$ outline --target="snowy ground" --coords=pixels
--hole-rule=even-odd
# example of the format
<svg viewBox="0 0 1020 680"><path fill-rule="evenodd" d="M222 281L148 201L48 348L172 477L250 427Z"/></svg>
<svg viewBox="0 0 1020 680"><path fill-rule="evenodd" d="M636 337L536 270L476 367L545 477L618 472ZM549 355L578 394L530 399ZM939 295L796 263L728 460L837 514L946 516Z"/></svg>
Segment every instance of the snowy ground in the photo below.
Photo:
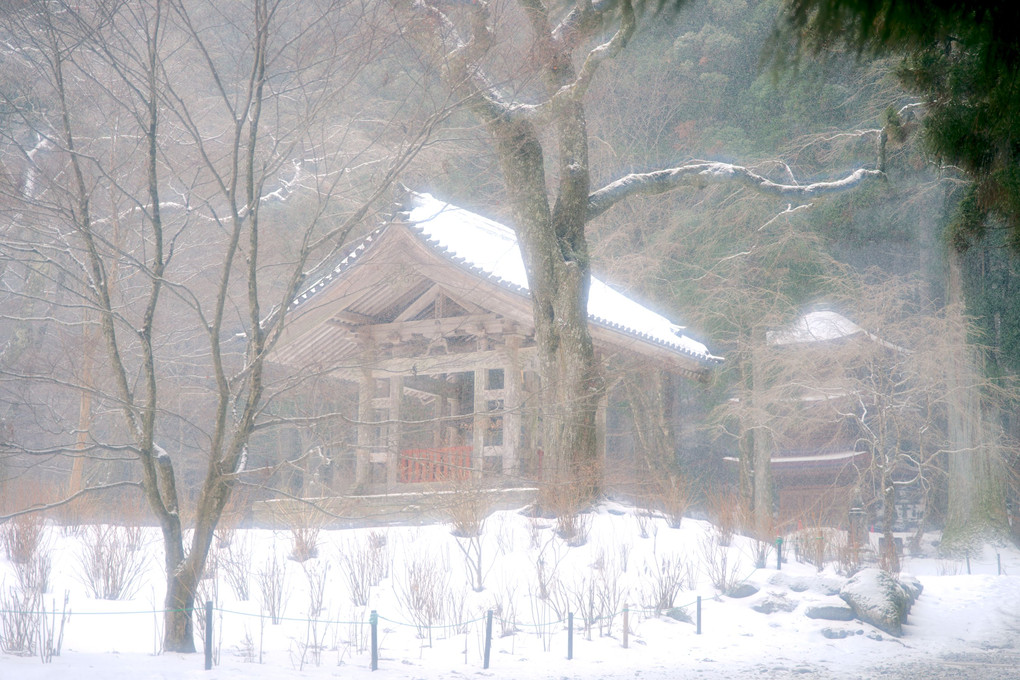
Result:
<svg viewBox="0 0 1020 680"><path fill-rule="evenodd" d="M495 513L485 522L482 553L483 591L471 590L463 553L448 525L324 531L318 535L319 556L302 564L287 558L293 549L290 531L236 530L227 549L220 549L217 579L206 581L202 599L215 598L214 631L218 665L205 672L203 655L159 654L162 553L155 530L143 530L141 556L147 569L131 600L114 601L91 599L82 577L82 550L88 531L72 535L58 527L47 528L52 564L47 610L69 590L71 616L65 628L62 653L47 665L38 658L0 654L0 680L198 678L404 678L427 679L469 676L500 678L871 678L1020 678L1020 551L1011 546L989 546L966 562L936 558L928 540L928 556L906 556L902 570L920 578L925 590L911 612L904 636L898 640L858 622L837 623L806 618L804 607L826 600L825 587L841 579L832 563L822 571L789 555L779 575L772 553L766 569L754 569L750 541L737 536L729 549L706 550L715 531L707 522L685 519L680 529L670 529L662 518L644 518L633 508L609 504L592 514L586 543L572 548L556 535L554 520L532 520L514 512ZM656 591L677 572L683 581L673 603L694 617L696 596L702 596L702 635L696 635L695 625L653 613ZM370 591L367 607L351 604L350 562L380 556L368 572L388 571ZM271 570L273 554L285 574L282 620L277 626L263 618L269 609L259 584ZM710 572L719 570L724 554L730 579L757 585L759 593L740 600L717 594ZM415 626L414 598L436 601L431 640ZM379 613L380 670L371 672L367 620L371 609ZM229 559L240 560L250 591L248 601L239 598L229 579ZM767 596L786 598L794 611L763 614L750 608ZM490 667L483 671L484 614L495 609ZM573 660L567 660L567 631L560 612L570 609L575 617ZM321 610L310 618L311 588L321 575L325 583ZM0 578L5 592L15 581L14 566L0 557ZM851 636L833 640L822 636L822 628L846 629ZM586 634L583 611L604 613ZM623 647L623 608L629 608L629 646Z"/></svg>

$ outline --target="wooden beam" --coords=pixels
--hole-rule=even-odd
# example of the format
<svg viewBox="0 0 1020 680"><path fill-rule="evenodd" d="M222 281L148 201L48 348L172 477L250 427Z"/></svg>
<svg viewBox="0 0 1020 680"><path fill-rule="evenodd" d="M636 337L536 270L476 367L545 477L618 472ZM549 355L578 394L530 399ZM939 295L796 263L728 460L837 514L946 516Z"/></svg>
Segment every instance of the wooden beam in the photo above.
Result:
<svg viewBox="0 0 1020 680"><path fill-rule="evenodd" d="M379 321L374 317L348 310L340 310L334 314L331 318L327 320L327 323L345 326L361 326L374 324Z"/></svg>
<svg viewBox="0 0 1020 680"><path fill-rule="evenodd" d="M502 333L507 325L505 320L494 314L478 314L474 315L373 324L363 326L359 329L368 334L377 342L386 342L395 337L404 342L415 336L421 336L427 339L441 338L453 335L497 335Z"/></svg>
<svg viewBox="0 0 1020 680"><path fill-rule="evenodd" d="M425 309L436 300L439 293L439 289L437 285L433 284L427 290L400 313L396 316L395 321L399 322L406 321L411 319Z"/></svg>
<svg viewBox="0 0 1020 680"><path fill-rule="evenodd" d="M380 378L388 378L396 374L409 375L434 375L448 373L470 372L482 368L495 368L503 366L506 361L506 352L504 348L480 352L410 357L398 357L375 360L369 365L361 366L353 365L337 369L331 374L344 379L357 380L362 370L368 371L372 376ZM537 350L534 346L518 350L522 367L537 371Z"/></svg>

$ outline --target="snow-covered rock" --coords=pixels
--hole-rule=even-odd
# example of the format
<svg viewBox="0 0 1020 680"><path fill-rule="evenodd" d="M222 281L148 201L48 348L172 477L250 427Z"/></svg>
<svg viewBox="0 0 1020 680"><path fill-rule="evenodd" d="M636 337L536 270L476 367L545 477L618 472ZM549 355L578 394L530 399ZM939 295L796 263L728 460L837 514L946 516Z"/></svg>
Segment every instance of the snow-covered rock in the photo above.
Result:
<svg viewBox="0 0 1020 680"><path fill-rule="evenodd" d="M752 583L744 582L728 589L725 594L730 598L739 599L749 597L758 593L760 589Z"/></svg>
<svg viewBox="0 0 1020 680"><path fill-rule="evenodd" d="M893 575L886 571L875 568L868 568L860 571L847 581L841 589L839 595L853 610L857 618L872 625L889 634L898 637L902 636L902 627L911 603L911 599L906 590Z"/></svg>
<svg viewBox="0 0 1020 680"><path fill-rule="evenodd" d="M784 572L777 572L768 579L769 585L785 587L796 593L809 592L830 596L838 595L844 582L844 580L820 574L810 575L791 575Z"/></svg>
<svg viewBox="0 0 1020 680"><path fill-rule="evenodd" d="M788 598L785 592L778 592L772 591L750 607L754 610L766 614L771 614L775 612L793 612L797 607L799 602Z"/></svg>
<svg viewBox="0 0 1020 680"><path fill-rule="evenodd" d="M808 618L835 621L852 621L855 617L855 613L853 609L840 598L833 596L815 604L808 606L805 610L805 614Z"/></svg>

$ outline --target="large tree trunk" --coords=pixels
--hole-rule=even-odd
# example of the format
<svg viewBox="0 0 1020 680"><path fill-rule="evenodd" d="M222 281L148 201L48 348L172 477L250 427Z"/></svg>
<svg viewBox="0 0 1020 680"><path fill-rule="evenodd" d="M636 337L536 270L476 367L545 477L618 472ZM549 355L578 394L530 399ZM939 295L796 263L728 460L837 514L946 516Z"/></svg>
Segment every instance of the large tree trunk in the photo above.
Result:
<svg viewBox="0 0 1020 680"><path fill-rule="evenodd" d="M526 121L491 120L488 126L495 139L514 213L521 250L528 273L535 320L535 338L538 349L542 379L543 446L545 453L545 473L555 482L571 480L577 483L580 497L591 501L601 490L601 462L597 445L597 410L603 384L587 323L587 307L590 272L584 228L587 217L588 175L584 117L579 109L560 124L571 141L561 141L561 154L566 153L578 161L561 181L561 192L552 210L546 194L543 153L536 129Z"/></svg>
<svg viewBox="0 0 1020 680"><path fill-rule="evenodd" d="M981 386L983 382L976 350L968 343L967 326L963 317L962 266L958 253L950 252L947 288L947 313L958 317L949 326L954 336L947 345L959 353L947 365L948 432L950 443L948 470L948 510L943 543L966 551L975 540L988 533L1002 530L1005 522L1005 472L1001 455L988 431L990 424L982 412Z"/></svg>

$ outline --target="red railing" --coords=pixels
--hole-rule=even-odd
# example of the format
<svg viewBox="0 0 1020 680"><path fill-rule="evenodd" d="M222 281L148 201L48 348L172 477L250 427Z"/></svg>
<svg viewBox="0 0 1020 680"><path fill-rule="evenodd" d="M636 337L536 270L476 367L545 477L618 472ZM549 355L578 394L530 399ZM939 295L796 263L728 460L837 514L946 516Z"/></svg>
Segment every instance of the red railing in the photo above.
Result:
<svg viewBox="0 0 1020 680"><path fill-rule="evenodd" d="M433 449L409 449L401 451L401 456L398 473L400 483L409 483L455 481L461 481L469 478L472 466L472 446L458 446Z"/></svg>

